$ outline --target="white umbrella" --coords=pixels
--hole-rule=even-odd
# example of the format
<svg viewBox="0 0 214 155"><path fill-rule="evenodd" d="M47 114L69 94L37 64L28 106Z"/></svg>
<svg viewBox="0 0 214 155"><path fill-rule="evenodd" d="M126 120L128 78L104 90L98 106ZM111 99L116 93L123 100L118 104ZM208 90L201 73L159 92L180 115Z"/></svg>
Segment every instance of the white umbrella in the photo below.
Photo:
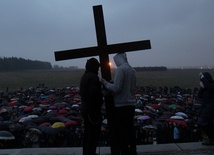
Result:
<svg viewBox="0 0 214 155"><path fill-rule="evenodd" d="M188 118L188 117L185 113L181 112L176 112L175 115L178 116L182 116L184 118Z"/></svg>
<svg viewBox="0 0 214 155"><path fill-rule="evenodd" d="M11 140L15 139L15 138L11 132L4 130L2 131L0 131L0 140Z"/></svg>
<svg viewBox="0 0 214 155"><path fill-rule="evenodd" d="M29 117L24 117L20 119L19 122L22 123L26 121L30 121L33 120Z"/></svg>
<svg viewBox="0 0 214 155"><path fill-rule="evenodd" d="M181 116L172 116L169 118L179 120L183 120L185 119Z"/></svg>
<svg viewBox="0 0 214 155"><path fill-rule="evenodd" d="M141 113L144 112L140 109L135 109L135 112L137 113Z"/></svg>

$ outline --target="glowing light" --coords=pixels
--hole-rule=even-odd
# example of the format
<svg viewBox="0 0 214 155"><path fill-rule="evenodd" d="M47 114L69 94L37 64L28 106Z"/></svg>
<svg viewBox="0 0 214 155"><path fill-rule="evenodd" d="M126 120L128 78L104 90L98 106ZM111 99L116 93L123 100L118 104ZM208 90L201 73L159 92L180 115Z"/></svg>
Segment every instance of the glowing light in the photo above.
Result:
<svg viewBox="0 0 214 155"><path fill-rule="evenodd" d="M110 67L112 65L110 61L109 64Z"/></svg>

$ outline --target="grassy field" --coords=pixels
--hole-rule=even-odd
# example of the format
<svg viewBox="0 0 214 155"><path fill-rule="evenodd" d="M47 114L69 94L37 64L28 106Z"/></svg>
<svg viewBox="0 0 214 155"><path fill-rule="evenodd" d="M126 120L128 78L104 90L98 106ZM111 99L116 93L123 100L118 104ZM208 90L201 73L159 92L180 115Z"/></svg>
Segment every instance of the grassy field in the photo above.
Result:
<svg viewBox="0 0 214 155"><path fill-rule="evenodd" d="M28 71L6 72L0 72L0 89L1 91L5 91L9 88L9 91L13 91L18 89L22 87L23 88L35 87L43 83L48 87L51 88L61 88L69 86L79 86L80 79L82 75L84 72L84 70L62 71L46 70L44 71ZM137 72L137 85L144 86L152 85L157 87L162 86L172 87L175 86L179 86L182 88L190 88L199 87L199 75L198 77L199 72L203 72L207 71L211 73L214 78L214 70L205 70L189 69L183 70L179 70L157 71L153 71Z"/></svg>

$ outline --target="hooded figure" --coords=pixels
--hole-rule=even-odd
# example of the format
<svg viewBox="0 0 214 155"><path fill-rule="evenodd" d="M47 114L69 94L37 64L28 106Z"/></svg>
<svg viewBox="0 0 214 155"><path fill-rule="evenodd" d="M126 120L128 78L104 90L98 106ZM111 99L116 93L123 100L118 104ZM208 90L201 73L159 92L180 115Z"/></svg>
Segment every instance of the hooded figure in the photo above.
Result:
<svg viewBox="0 0 214 155"><path fill-rule="evenodd" d="M80 92L82 103L81 112L83 116L84 120L84 125L83 146L83 155L95 155L96 153L96 147L100 136L101 122L101 117L102 119L101 112L101 107L103 103L102 95L101 90L101 84L99 80L98 73L98 69L99 71L100 64L97 59L93 58L92 58L88 60L87 61L85 66L86 70L84 74L81 79L80 86Z"/></svg>
<svg viewBox="0 0 214 155"><path fill-rule="evenodd" d="M83 115L88 114L88 113L93 114L96 112L100 112L101 106L103 102L102 99L101 88L101 84L99 80L98 73L98 69L99 71L100 64L97 59L93 58L92 58L88 60L87 61L85 66L86 70L84 74L81 79L80 86L80 92L82 103L82 107L81 111Z"/></svg>
<svg viewBox="0 0 214 155"><path fill-rule="evenodd" d="M137 154L136 149L135 135L134 128L134 116L136 100L135 97L134 92L136 88L136 73L134 69L130 65L127 60L127 58L126 53L119 53L114 56L114 60L117 67L113 83L108 82L104 79L100 80L106 88L107 89L113 93L114 99L114 106L111 113L112 114L109 125L111 151L111 155L125 155L129 154L133 155Z"/></svg>
<svg viewBox="0 0 214 155"><path fill-rule="evenodd" d="M115 107L120 107L130 105L135 105L136 103L134 92L136 88L136 71L128 64L126 53L120 53L116 55L113 58L117 67L116 74L115 73L114 83L110 83L104 80L102 80L102 82L106 88L114 93L114 103Z"/></svg>
<svg viewBox="0 0 214 155"><path fill-rule="evenodd" d="M97 75L98 75L98 71L100 66L100 64L97 59L93 58L92 58L88 60L87 61L87 62L85 66L86 70L86 72L91 72Z"/></svg>
<svg viewBox="0 0 214 155"><path fill-rule="evenodd" d="M214 82L212 77L210 73L206 72L202 74L202 73L199 74L200 78L200 86L201 86L198 93L198 98L202 99L203 100L203 104L201 107L201 109L197 123L201 128L204 133L208 136L208 140L202 142L203 145L214 145L214 127L213 123L214 115Z"/></svg>

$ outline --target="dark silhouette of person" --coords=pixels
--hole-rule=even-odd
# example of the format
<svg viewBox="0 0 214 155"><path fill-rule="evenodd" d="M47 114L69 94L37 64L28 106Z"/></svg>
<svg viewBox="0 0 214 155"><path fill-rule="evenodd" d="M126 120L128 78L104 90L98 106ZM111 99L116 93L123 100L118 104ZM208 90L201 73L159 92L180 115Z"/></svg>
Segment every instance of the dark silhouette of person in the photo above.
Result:
<svg viewBox="0 0 214 155"><path fill-rule="evenodd" d="M99 71L100 64L97 59L93 58L92 58L88 60L87 61L85 66L86 70L84 74L81 79L80 86L80 93L82 101L82 105L81 112L84 120L84 124L83 145L83 155L96 155L96 149L100 136L101 128L102 116L101 111L101 107L103 103L102 91L101 90L101 84L98 75L98 69Z"/></svg>
<svg viewBox="0 0 214 155"><path fill-rule="evenodd" d="M200 78L200 88L198 94L198 98L202 100L203 101L197 122L197 123L204 133L207 135L208 139L204 140L203 140L202 144L205 145L214 145L214 127L213 123L214 115L214 82L212 77L210 73L208 72L204 72L206 73L201 73L199 74Z"/></svg>

